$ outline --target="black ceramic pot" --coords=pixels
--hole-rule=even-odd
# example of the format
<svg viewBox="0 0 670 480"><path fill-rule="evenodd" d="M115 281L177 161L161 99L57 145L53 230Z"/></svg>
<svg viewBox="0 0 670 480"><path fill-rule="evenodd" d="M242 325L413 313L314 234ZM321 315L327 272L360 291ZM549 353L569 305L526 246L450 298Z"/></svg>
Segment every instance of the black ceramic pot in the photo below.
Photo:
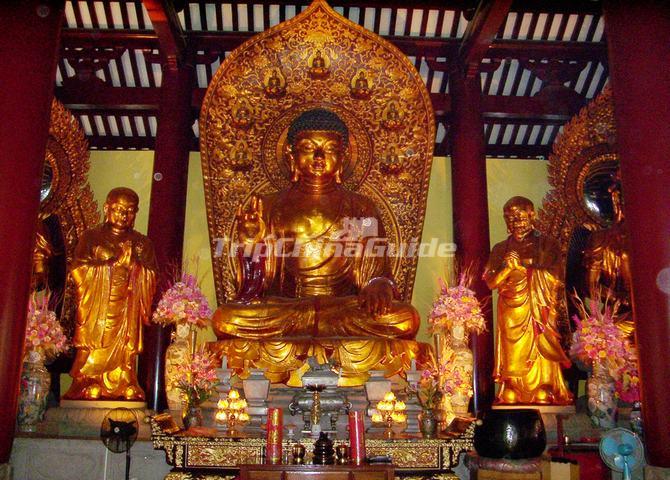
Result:
<svg viewBox="0 0 670 480"><path fill-rule="evenodd" d="M531 458L541 456L546 446L546 434L543 422L539 411L534 409L497 409L486 412L482 418L482 424L475 427L474 445L477 452L481 457L516 459Z"/></svg>

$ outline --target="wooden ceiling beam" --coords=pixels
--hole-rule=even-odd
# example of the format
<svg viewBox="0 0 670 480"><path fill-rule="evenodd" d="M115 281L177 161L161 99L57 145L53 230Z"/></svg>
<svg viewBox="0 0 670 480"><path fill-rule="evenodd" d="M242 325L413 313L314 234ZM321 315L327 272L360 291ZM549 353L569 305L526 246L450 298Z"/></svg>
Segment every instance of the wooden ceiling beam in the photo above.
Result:
<svg viewBox="0 0 670 480"><path fill-rule="evenodd" d="M159 42L160 48L160 52L163 56L167 65L171 68L176 68L182 62L186 47L186 43L180 22L171 0L143 0L143 3L146 8Z"/></svg>
<svg viewBox="0 0 670 480"><path fill-rule="evenodd" d="M477 6L477 0L415 0L410 4L404 0L333 0L329 2L333 7L356 8L405 8L462 11L474 10ZM513 0L511 11L519 12L546 13L560 13L567 14L578 13L599 15L602 11L602 0ZM309 6L312 0L256 0L249 3L253 5ZM188 2L202 5L213 3L217 5L231 2L227 0L202 0ZM233 2L233 5L246 3L240 2Z"/></svg>
<svg viewBox="0 0 670 480"><path fill-rule="evenodd" d="M487 50L483 58L513 58L579 60L594 60L607 61L607 47L605 42L559 42L524 40L495 40ZM63 48L73 49L89 47L108 48L123 46L129 49L159 50L159 38L153 31L107 30L95 31L79 29L63 29L61 41ZM386 38L407 55L422 56L433 59L439 57L456 58L460 43L458 39L399 36L387 36ZM254 32L189 32L187 35L189 47L196 51L205 50L231 51L253 36Z"/></svg>
<svg viewBox="0 0 670 480"><path fill-rule="evenodd" d="M86 137L91 149L96 150L153 150L155 147L155 137L145 136L128 137L107 135L92 135ZM551 145L533 145L529 146L523 145L508 144L506 145L487 145L486 150L486 156L489 157L513 159L520 159L547 158L551 152ZM450 153L449 141L446 141L435 145L434 155L438 156L448 156ZM190 151L199 152L199 143L196 138L192 138L189 145Z"/></svg>
<svg viewBox="0 0 670 480"><path fill-rule="evenodd" d="M459 64L463 67L468 78L473 78L479 73L479 69L482 61L485 57L496 35L505 21L512 5L512 0L481 0L473 19L469 22L463 37L462 44L459 50Z"/></svg>
<svg viewBox="0 0 670 480"><path fill-rule="evenodd" d="M55 95L68 109L79 111L106 111L110 114L131 114L135 112L158 112L160 97L160 88L100 87L92 89L71 88L67 86L55 88ZM501 123L513 121L517 122L532 121L539 123L545 121L551 124L566 122L574 112L570 114L556 113L551 105L539 98L529 97L498 95L482 95L482 102L483 113L487 119L498 119ZM451 113L451 97L447 94L431 93L431 100L437 116L449 117ZM200 88L195 88L192 93L191 107L196 118L203 100L206 89Z"/></svg>

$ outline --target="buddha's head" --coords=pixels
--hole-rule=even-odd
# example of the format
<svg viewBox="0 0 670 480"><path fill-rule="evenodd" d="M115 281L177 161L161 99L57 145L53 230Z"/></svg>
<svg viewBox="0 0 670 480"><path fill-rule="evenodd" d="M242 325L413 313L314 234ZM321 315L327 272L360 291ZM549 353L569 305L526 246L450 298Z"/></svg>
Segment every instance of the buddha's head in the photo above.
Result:
<svg viewBox="0 0 670 480"><path fill-rule="evenodd" d="M124 187L119 187L111 190L108 194L103 208L105 223L118 231L129 230L133 228L136 215L138 210L139 198L137 194L131 189Z"/></svg>
<svg viewBox="0 0 670 480"><path fill-rule="evenodd" d="M297 182L302 180L308 183L319 184L340 183L344 157L348 143L348 128L338 115L327 109L313 109L305 112L298 116L290 126L287 135L287 146L285 151L291 170L291 182Z"/></svg>
<svg viewBox="0 0 670 480"><path fill-rule="evenodd" d="M516 196L508 200L503 207L503 212L508 231L515 239L520 240L524 239L534 229L535 212L533 202L526 197Z"/></svg>

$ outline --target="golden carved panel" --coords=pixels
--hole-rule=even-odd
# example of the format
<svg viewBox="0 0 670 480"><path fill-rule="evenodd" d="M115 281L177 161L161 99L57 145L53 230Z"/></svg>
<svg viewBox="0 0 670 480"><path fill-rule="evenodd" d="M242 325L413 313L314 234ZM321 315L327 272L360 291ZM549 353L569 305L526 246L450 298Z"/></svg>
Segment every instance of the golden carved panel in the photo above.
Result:
<svg viewBox="0 0 670 480"><path fill-rule="evenodd" d="M71 113L61 103L54 99L52 103L49 131L45 159L45 170L50 170L50 191L40 203L40 218L44 219L52 215L57 217L63 237L67 265L72 261L76 245L81 234L99 222L100 216L95 199L88 183L89 157L88 144L80 124ZM63 307L60 320L70 338L74 332L74 313L73 292L68 284L63 300Z"/></svg>
<svg viewBox="0 0 670 480"><path fill-rule="evenodd" d="M293 119L305 110L316 107L329 108L339 114L350 129L350 144L343 179L345 187L369 195L378 205L390 243L395 246L420 240L423 225L435 134L434 115L428 92L418 73L406 56L387 41L339 15L322 0L316 0L301 14L254 37L238 48L221 64L206 93L199 122L202 163L210 238L212 242L213 264L218 303L223 303L234 295L234 276L225 239L234 238L234 211L254 194L267 194L288 186L288 167L283 156L286 131ZM393 272L403 300L410 301L418 257L400 255L392 259Z"/></svg>
<svg viewBox="0 0 670 480"><path fill-rule="evenodd" d="M542 207L538 214L538 229L543 233L551 236L559 241L563 256L567 253L571 234L578 225L593 230L606 226L587 209L583 198L584 182L590 170L597 164L607 162L619 162L615 149L615 123L611 90L608 85L603 92L584 108L564 126L562 132L555 141L549 160L548 172L551 189L544 198Z"/></svg>
<svg viewBox="0 0 670 480"><path fill-rule="evenodd" d="M261 447L252 448L247 445L206 446L204 445L192 445L187 448L187 466L192 467L235 467L240 464L247 463L259 463L261 456Z"/></svg>

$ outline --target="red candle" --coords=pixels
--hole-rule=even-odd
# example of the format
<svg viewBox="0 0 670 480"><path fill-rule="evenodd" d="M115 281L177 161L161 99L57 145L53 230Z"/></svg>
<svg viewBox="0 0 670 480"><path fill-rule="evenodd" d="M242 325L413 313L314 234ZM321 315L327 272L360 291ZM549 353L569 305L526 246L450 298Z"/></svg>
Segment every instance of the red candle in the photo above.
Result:
<svg viewBox="0 0 670 480"><path fill-rule="evenodd" d="M283 430L282 409L278 408L268 408L267 434L266 457L266 463L273 464L280 464L282 460L282 436Z"/></svg>
<svg viewBox="0 0 670 480"><path fill-rule="evenodd" d="M349 422L350 458L352 463L359 465L363 464L366 454L364 432L364 421L363 412L355 411L351 411L349 414Z"/></svg>

